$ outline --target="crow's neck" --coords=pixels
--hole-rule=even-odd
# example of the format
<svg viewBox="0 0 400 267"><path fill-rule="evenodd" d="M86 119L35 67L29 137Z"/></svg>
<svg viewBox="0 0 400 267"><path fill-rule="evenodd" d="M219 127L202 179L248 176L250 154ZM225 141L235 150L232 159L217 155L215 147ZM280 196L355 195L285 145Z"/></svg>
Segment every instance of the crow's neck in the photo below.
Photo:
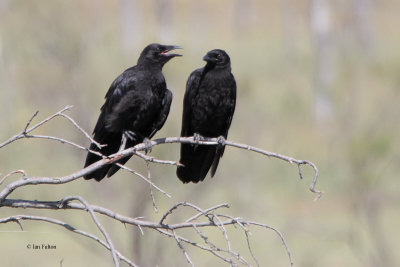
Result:
<svg viewBox="0 0 400 267"><path fill-rule="evenodd" d="M144 70L154 72L161 72L164 65L165 64L160 63L152 62L146 60L142 61L139 60L137 66L140 70Z"/></svg>
<svg viewBox="0 0 400 267"><path fill-rule="evenodd" d="M231 67L230 64L226 65L218 65L213 63L207 62L206 66L204 68L204 72L202 73L206 73L212 70L215 71L225 71L229 72L231 71Z"/></svg>

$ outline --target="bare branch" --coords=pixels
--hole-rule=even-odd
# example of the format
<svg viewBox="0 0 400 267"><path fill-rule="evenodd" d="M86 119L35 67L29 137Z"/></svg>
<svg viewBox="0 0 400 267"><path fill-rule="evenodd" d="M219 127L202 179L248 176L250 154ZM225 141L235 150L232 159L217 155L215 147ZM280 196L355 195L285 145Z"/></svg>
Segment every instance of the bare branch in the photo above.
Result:
<svg viewBox="0 0 400 267"><path fill-rule="evenodd" d="M225 141L225 145L259 153L260 154L273 158L276 158L288 162L292 164L295 163L301 171L300 165L308 165L312 167L315 173L313 181L309 189L314 193L318 194L317 199L321 197L322 193L321 191L315 189L318 178L318 169L315 164L307 160L299 160L295 158L264 150L249 145L237 143L230 141ZM165 138L161 138L150 141L152 147L163 144L180 143L192 144L205 145L218 145L218 138L205 138L201 141L195 140L191 137L167 137ZM147 148L145 143L141 143L133 147L126 149L115 154L109 156L110 158L117 157L123 157L134 154L138 151L143 151ZM300 170L299 174L302 179L302 174Z"/></svg>
<svg viewBox="0 0 400 267"><path fill-rule="evenodd" d="M126 156L134 155L138 151L142 151L146 149L146 144L142 143L114 154L102 159L83 169L70 175L59 178L56 183L54 178L40 177L30 179L19 185L10 185L11 192L3 192L4 190L0 193L0 201L6 197L7 195L20 186L31 184L57 184L69 182L92 172L108 164L111 164ZM318 194L317 199L321 196L322 192L315 189L318 177L318 170L314 163L304 160L298 160L290 157L267 151L247 145L226 141L226 145L252 151L271 157L277 158L291 163L295 163L300 169L300 165L309 165L314 169L315 173L314 179L310 187L311 191ZM205 140L200 141L196 141L191 137L170 137L168 138L162 138L150 141L152 146L171 143L185 143L207 145L217 145L219 141L215 138L205 138ZM151 183L148 179L143 176L138 176L140 177ZM121 165L117 165L123 168ZM301 178L301 171L300 176Z"/></svg>
<svg viewBox="0 0 400 267"><path fill-rule="evenodd" d="M112 240L97 218L96 214L104 215L122 223L138 227L142 233L144 228L152 229L169 237L174 238L189 264L194 265L184 246L186 244L208 252L233 266L239 263L251 266L240 254L232 250L227 225L235 226L235 229L244 231L248 248L253 260L259 265L250 245L249 232L249 227L254 226L272 230L279 236L286 250L291 266L294 266L290 250L282 234L275 228L265 224L248 221L223 214L216 214L216 211L222 208L229 208L228 204L220 204L204 210L191 203L181 202L174 205L163 214L158 222L147 221L140 218L133 218L127 217L105 208L88 204L81 196L69 196L57 201L37 201L6 198L16 189L28 185L52 184L57 185L71 182L109 164L115 164L141 178L149 184L154 209L157 210L153 193L153 188L167 196L172 197L153 183L150 168L150 163L163 164L175 166L181 166L179 162L175 161L158 159L139 152L146 151L149 144L141 143L129 148L122 146L117 153L107 156L65 139L53 136L29 134L34 130L58 116L66 119L85 136L88 140L99 148L105 146L98 143L70 117L63 112L71 109L71 105L66 107L32 126L31 125L38 112L37 110L30 118L21 132L0 144L0 148L22 138L30 138L54 140L97 155L102 159L83 169L62 177L29 177L24 170L16 170L4 176L0 181L1 186L9 176L16 174L23 174L22 178L5 185L0 192L0 207L24 208L57 210L62 209L71 209L88 211L93 221L106 240L105 242L91 234L76 229L61 221L45 217L18 215L0 219L0 223L15 222L22 228L21 220L34 220L57 224L71 231L85 236L95 240L111 252L115 267L119 265L119 258L131 266L136 266L124 257L114 248ZM279 159L297 165L299 177L303 179L302 166L307 165L313 168L315 175L310 187L312 192L317 194L317 200L323 193L315 188L318 178L318 169L314 163L306 160L300 160L273 152L266 151L256 147L225 140L224 145L255 152L271 158ZM149 141L152 147L163 144L180 143L202 145L220 145L218 138L205 138L200 141L196 140L191 137L167 137ZM137 156L145 161L147 168L147 177L117 162L121 159L128 156ZM220 230L226 241L227 249L218 247L199 229L203 227L216 227ZM197 213L180 223L169 224L164 222L180 207L188 207ZM179 229L194 229L196 235L199 235L205 244L199 244L189 239L179 235Z"/></svg>

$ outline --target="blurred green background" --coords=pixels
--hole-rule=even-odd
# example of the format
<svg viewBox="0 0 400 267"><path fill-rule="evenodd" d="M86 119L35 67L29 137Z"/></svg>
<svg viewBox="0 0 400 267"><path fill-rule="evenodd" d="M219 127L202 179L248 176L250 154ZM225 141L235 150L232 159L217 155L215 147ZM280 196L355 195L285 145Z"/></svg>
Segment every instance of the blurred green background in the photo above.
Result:
<svg viewBox="0 0 400 267"><path fill-rule="evenodd" d="M156 137L179 136L183 96L186 80L191 71L204 65L201 57L209 50L220 47L231 55L232 67L238 86L237 106L228 139L298 158L312 160L321 171L317 188L325 192L318 202L308 189L313 177L312 168L304 167L304 180L299 180L297 166L231 147L227 148L215 177L198 184L184 185L175 177L175 167L151 165L153 181L170 194L172 199L154 191L159 213L154 212L148 186L145 182L123 171L100 183L78 180L65 185L26 187L14 192L10 198L57 200L70 195L80 195L92 204L103 206L128 216L158 221L164 212L178 201L189 201L204 209L222 203L229 203L231 208L223 213L275 226L286 236L296 266L399 266L400 185L399 181L400 161L400 37L399 0L343 0L305 0L297 1L229 0L211 1L156 0L144 1L44 0L40 1L0 0L0 143L21 131L32 114L40 109L36 122L68 105L75 106L69 114L88 132L92 131L106 92L113 79L128 67L135 65L140 52L149 42L182 45L184 57L174 59L164 67L164 74L174 97L168 121ZM20 232L17 224L0 225L0 253L4 266L59 266L62 259L64 266L112 266L111 255L99 244L55 226L37 222L23 222L26 232ZM13 143L0 150L0 171L3 175L17 169L23 169L31 176L62 176L80 170L87 153L57 142L29 139ZM123 225L101 217L101 221L109 232L117 249L140 266L187 266L187 261L174 240L148 230L142 235L137 228ZM290 266L282 243L273 232L250 227L253 250L261 266ZM33 214L54 217L101 237L87 213L75 211L43 211L0 208L1 218L16 214ZM62 137L86 146L88 142L76 129L62 119L57 119L38 129L35 133ZM223 266L227 265L209 254L186 245L187 250L196 266ZM233 248L255 265L248 251L245 236L239 229L228 227ZM178 160L179 145L163 145L153 149L152 155L162 159ZM25 247L32 243L46 243L57 245L56 251L32 251ZM220 246L227 247L223 235L219 232L203 230ZM146 174L146 167L142 160L131 159L128 166ZM194 214L188 209L184 209L168 222L176 222ZM193 231L183 231L183 235L201 242Z"/></svg>

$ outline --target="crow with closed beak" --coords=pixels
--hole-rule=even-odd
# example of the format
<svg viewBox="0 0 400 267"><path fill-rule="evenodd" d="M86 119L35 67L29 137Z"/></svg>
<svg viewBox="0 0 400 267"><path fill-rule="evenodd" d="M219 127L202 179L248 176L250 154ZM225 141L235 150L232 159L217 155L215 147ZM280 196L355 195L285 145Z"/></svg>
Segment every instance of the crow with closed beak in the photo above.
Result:
<svg viewBox="0 0 400 267"><path fill-rule="evenodd" d="M194 136L196 140L201 140L202 137L218 137L219 145L214 145L181 144L181 152L180 163L184 166L178 166L177 171L178 178L184 183L192 182L196 183L204 179L211 167L211 178L215 173L220 159L224 152L224 141L227 137L231 123L235 108L236 100L236 84L235 79L231 71L231 64L229 55L224 51L219 49L215 49L207 53L203 59L206 63L205 67L196 70L192 72L188 79L183 104L183 112L181 134L182 137Z"/></svg>

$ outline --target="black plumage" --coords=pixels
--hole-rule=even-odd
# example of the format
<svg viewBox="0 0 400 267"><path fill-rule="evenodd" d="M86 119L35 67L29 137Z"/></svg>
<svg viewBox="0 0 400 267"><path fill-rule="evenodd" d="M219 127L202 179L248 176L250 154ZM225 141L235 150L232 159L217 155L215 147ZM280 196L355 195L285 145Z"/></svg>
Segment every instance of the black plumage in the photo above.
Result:
<svg viewBox="0 0 400 267"><path fill-rule="evenodd" d="M125 147L128 148L142 142L148 138L152 138L155 134L164 124L168 116L172 99L172 95L171 91L167 89L165 79L162 73L163 66L172 58L181 55L167 52L181 47L156 44L150 44L141 53L136 66L127 69L113 81L105 97L106 101L101 108L101 113L93 132L95 141L107 145L100 150L95 144L91 144L90 149L95 151L99 151L104 155L110 155L117 152L120 147L123 134L128 137ZM109 177L118 171L119 167L113 164L103 167L84 176L85 179L94 179L99 181L107 175ZM84 166L86 167L102 158L89 152ZM126 157L117 162L123 164L128 161L130 157Z"/></svg>
<svg viewBox="0 0 400 267"><path fill-rule="evenodd" d="M222 137L226 139L228 134L235 108L236 100L236 83L233 75L231 72L231 63L228 55L224 50L216 49L207 53L203 59L207 62L205 66L192 72L188 79L184 98L181 136L186 137L190 136L205 137ZM184 165L177 168L177 175L181 181L185 183L192 182L196 183L204 179L211 167L211 178L215 174L219 161L223 154L225 148L223 144L214 146L202 145L181 144L181 154L180 163Z"/></svg>

